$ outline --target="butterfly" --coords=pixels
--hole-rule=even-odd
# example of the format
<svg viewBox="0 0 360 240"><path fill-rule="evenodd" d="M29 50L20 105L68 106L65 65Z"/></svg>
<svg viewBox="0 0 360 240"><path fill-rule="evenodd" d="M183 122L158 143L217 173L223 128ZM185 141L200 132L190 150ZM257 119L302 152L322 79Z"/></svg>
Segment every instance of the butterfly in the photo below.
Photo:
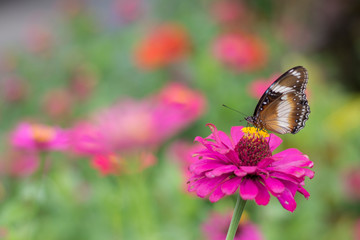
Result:
<svg viewBox="0 0 360 240"><path fill-rule="evenodd" d="M307 101L305 91L308 80L307 70L301 66L292 68L283 74L271 84L261 97L255 109L253 116L246 117L245 120L249 123L260 129L265 129L280 134L284 134L289 133L294 134L300 131L305 125L305 123L308 119L310 112L310 108Z"/></svg>

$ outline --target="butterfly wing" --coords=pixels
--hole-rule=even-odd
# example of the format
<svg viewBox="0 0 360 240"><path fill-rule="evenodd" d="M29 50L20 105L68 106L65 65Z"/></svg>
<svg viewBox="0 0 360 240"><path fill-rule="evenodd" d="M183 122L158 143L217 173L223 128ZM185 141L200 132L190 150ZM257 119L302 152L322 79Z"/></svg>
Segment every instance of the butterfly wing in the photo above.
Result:
<svg viewBox="0 0 360 240"><path fill-rule="evenodd" d="M310 112L310 108L304 92L308 81L308 76L305 68L299 66L291 69L286 72L275 81L265 92L260 99L255 109L253 117L255 126L262 128L281 134L290 133L295 134L304 127Z"/></svg>

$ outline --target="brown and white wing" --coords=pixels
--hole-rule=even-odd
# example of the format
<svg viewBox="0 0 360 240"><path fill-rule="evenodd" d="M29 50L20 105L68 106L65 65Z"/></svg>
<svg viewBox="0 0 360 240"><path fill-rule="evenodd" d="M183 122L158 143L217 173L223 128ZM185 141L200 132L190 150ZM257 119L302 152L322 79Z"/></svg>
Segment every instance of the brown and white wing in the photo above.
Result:
<svg viewBox="0 0 360 240"><path fill-rule="evenodd" d="M308 77L306 69L300 66L291 69L286 72L275 81L265 92L260 99L255 109L254 116L257 126L281 134L290 133L295 134L304 127L310 112L310 108L304 92L308 81Z"/></svg>

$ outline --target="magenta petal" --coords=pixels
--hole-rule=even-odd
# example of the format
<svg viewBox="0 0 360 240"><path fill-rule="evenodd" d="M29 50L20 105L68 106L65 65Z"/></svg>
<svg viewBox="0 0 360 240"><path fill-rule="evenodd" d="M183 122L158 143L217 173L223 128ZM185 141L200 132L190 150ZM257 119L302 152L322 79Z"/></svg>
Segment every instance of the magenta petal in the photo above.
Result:
<svg viewBox="0 0 360 240"><path fill-rule="evenodd" d="M304 195L304 196L307 200L310 196L310 195L303 187L299 186L298 191L299 192Z"/></svg>
<svg viewBox="0 0 360 240"><path fill-rule="evenodd" d="M222 184L221 188L222 192L226 194L226 195L230 195L234 193L238 188L242 179L237 177L233 177L235 178L230 179Z"/></svg>
<svg viewBox="0 0 360 240"><path fill-rule="evenodd" d="M209 194L209 193L213 191L213 189L225 179L228 177L226 176L222 176L220 177L209 179L204 179L204 182L197 188L196 192L198 196L203 198Z"/></svg>
<svg viewBox="0 0 360 240"><path fill-rule="evenodd" d="M259 162L257 166L259 167L257 168L264 168L268 166L275 161L271 158L265 158L263 159Z"/></svg>
<svg viewBox="0 0 360 240"><path fill-rule="evenodd" d="M293 196L290 191L291 190L286 189L285 190L278 198L279 201L284 208L289 211L293 212L296 208L297 205Z"/></svg>
<svg viewBox="0 0 360 240"><path fill-rule="evenodd" d="M242 130L244 128L241 126L235 126L231 128L231 135L234 146L236 145L243 136L244 134Z"/></svg>
<svg viewBox="0 0 360 240"><path fill-rule="evenodd" d="M209 198L210 202L216 202L220 199L225 196L225 193L222 192L221 187L222 186L218 186L210 196Z"/></svg>
<svg viewBox="0 0 360 240"><path fill-rule="evenodd" d="M290 148L273 155L272 157L274 158L281 159L289 155L293 155L294 154L299 155L303 155L299 150L294 148Z"/></svg>
<svg viewBox="0 0 360 240"><path fill-rule="evenodd" d="M237 176L242 177L247 175L247 173L239 169L238 169L234 171L234 174Z"/></svg>
<svg viewBox="0 0 360 240"><path fill-rule="evenodd" d="M271 152L275 150L282 142L282 139L276 135L274 134L270 134L269 139L269 145Z"/></svg>
<svg viewBox="0 0 360 240"><path fill-rule="evenodd" d="M249 174L256 172L257 168L257 166L241 166L240 169Z"/></svg>
<svg viewBox="0 0 360 240"><path fill-rule="evenodd" d="M259 190L257 195L255 199L256 203L259 205L267 205L269 203L270 199L270 193L269 195L268 191L265 186L263 186L260 182L256 182L256 184Z"/></svg>
<svg viewBox="0 0 360 240"><path fill-rule="evenodd" d="M240 193L241 197L245 200L253 199L257 196L258 192L258 189L254 181L250 179L244 178L240 185Z"/></svg>
<svg viewBox="0 0 360 240"><path fill-rule="evenodd" d="M218 176L228 173L232 172L238 169L236 166L232 165L223 165L211 171L206 173L206 176L209 178L217 177Z"/></svg>
<svg viewBox="0 0 360 240"><path fill-rule="evenodd" d="M274 178L268 177L270 178L263 178L263 180L267 188L269 188L272 192L277 193L281 193L285 190L285 186L284 185L280 180Z"/></svg>

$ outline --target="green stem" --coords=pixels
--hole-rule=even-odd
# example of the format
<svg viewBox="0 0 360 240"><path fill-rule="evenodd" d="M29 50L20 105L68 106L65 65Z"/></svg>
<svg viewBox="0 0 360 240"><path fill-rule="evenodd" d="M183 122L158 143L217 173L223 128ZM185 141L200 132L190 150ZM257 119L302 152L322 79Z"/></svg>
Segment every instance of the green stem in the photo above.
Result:
<svg viewBox="0 0 360 240"><path fill-rule="evenodd" d="M243 200L240 196L240 194L238 194L237 200L232 218L227 234L226 240L233 240L235 236L240 220L242 214L246 203L246 200Z"/></svg>

